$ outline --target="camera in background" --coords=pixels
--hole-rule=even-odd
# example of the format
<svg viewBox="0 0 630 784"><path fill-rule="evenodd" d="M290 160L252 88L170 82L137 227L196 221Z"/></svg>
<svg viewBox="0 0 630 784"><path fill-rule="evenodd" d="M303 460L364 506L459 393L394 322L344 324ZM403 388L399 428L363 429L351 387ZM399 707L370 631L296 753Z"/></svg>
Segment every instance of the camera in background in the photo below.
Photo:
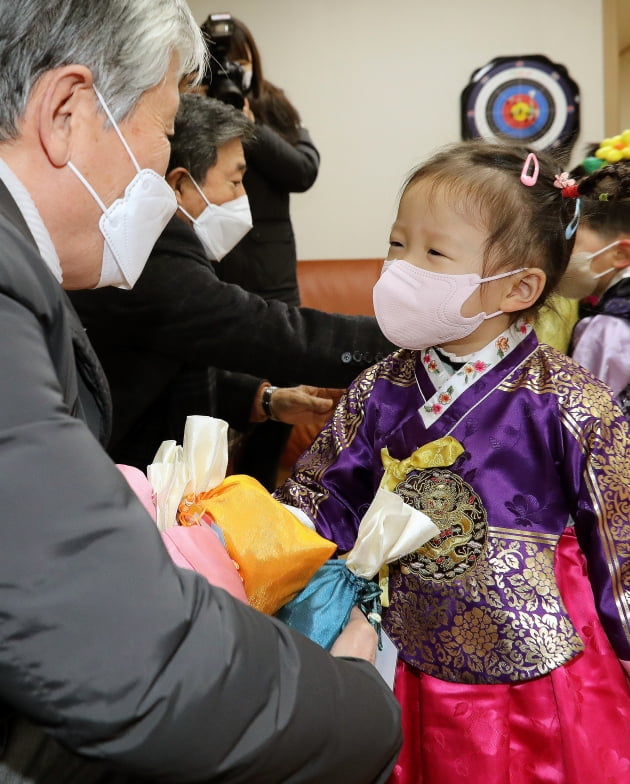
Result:
<svg viewBox="0 0 630 784"><path fill-rule="evenodd" d="M209 53L209 63L202 82L207 88L207 95L222 101L239 109L243 109L245 97L244 78L245 73L242 66L227 59L234 31L234 21L229 13L218 13L210 15L201 27Z"/></svg>

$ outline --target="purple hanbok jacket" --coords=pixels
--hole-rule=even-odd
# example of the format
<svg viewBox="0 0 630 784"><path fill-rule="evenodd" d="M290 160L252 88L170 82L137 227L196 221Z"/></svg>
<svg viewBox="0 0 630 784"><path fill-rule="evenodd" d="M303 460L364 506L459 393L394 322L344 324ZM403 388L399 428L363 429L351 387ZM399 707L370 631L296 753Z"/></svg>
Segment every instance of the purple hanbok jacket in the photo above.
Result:
<svg viewBox="0 0 630 784"><path fill-rule="evenodd" d="M381 450L386 447L390 456L402 461L420 447L445 436L456 438L465 449L452 465L409 472L395 489L407 502L430 514L441 534L390 567L390 603L382 622L404 660L426 673L450 681L477 683L519 682L543 675L571 660L584 646L565 608L557 586L554 555L561 535L572 525L587 560L589 576L600 620L619 658L630 661L630 474L628 425L610 389L569 358L538 341L530 327L521 324L511 328L454 374L433 350L422 352L400 350L362 373L349 388L328 425L298 462L292 475L276 493L279 500L301 509L313 520L319 533L337 542L340 553L352 548L360 521L383 477Z"/></svg>

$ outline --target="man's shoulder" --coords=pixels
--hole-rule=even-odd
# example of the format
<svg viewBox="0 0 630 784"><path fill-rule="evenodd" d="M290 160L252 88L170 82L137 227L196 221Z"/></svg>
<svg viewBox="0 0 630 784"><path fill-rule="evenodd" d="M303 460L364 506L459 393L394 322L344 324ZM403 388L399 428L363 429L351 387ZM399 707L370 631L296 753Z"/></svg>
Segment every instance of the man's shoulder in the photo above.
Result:
<svg viewBox="0 0 630 784"><path fill-rule="evenodd" d="M194 277L195 279L201 276L207 282L209 278L219 280L214 266L207 258L202 245L192 228L175 216L168 224L156 242L141 276L134 290L141 291L147 287L178 286Z"/></svg>
<svg viewBox="0 0 630 784"><path fill-rule="evenodd" d="M196 235L193 228L187 224L176 215L169 222L156 242L151 255L152 258L176 257L180 259L205 265L212 266L207 260L202 244Z"/></svg>

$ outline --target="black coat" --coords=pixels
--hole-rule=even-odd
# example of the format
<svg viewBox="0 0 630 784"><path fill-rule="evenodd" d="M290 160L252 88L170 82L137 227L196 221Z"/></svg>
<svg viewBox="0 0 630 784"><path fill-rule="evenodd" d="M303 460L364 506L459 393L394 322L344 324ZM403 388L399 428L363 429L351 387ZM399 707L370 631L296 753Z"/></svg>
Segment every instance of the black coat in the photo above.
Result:
<svg viewBox="0 0 630 784"><path fill-rule="evenodd" d="M7 195L0 193L0 448L2 522L0 554L0 702L34 722L73 751L111 761L154 782L299 783L385 781L400 743L398 705L380 677L368 663L334 658L307 639L236 600L195 573L173 566L155 525L86 425L86 411L92 411L94 433L105 434L96 414L107 407L107 392L98 383L102 375L65 295L45 265Z"/></svg>
<svg viewBox="0 0 630 784"><path fill-rule="evenodd" d="M306 128L299 129L299 139L294 146L266 125L257 122L255 139L246 145L245 154L247 165L244 182L250 203L254 227L217 267L218 277L227 282L236 283L266 299L277 299L294 306L300 305L296 266L297 262L296 242L290 217L290 194L304 192L314 184L318 172L319 155Z"/></svg>
<svg viewBox="0 0 630 784"><path fill-rule="evenodd" d="M235 285L220 282L195 233L184 221L174 216L160 237L138 282L131 291L109 288L71 293L71 297L106 372L114 403L114 422L110 451L115 460L146 468L162 441L171 438L181 442L186 415L193 414L220 415L238 428L248 414L259 378L266 378L276 385L287 386L301 383L342 388L348 385L360 371L393 349L372 317L335 315L307 308L296 308L277 301L267 301ZM218 409L207 367L255 375L232 386L229 404Z"/></svg>

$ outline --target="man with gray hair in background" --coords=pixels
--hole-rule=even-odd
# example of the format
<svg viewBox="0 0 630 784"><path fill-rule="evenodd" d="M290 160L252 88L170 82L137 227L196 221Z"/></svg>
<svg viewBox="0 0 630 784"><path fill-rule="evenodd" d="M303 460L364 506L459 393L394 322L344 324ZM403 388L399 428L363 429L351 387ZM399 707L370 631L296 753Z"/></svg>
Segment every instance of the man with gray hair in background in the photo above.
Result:
<svg viewBox="0 0 630 784"><path fill-rule="evenodd" d="M240 603L193 572L172 565L156 527L100 445L107 443L111 411L107 387L99 364L63 289L135 285L154 243L178 205L164 179L182 75L203 69L203 43L185 0L19 0L0 0L2 78L0 87L0 447L2 523L0 557L0 730L0 782L67 784L135 782L382 782L391 770L401 740L396 702L370 663L376 641L366 620L355 616L335 644L334 657L277 622Z"/></svg>

